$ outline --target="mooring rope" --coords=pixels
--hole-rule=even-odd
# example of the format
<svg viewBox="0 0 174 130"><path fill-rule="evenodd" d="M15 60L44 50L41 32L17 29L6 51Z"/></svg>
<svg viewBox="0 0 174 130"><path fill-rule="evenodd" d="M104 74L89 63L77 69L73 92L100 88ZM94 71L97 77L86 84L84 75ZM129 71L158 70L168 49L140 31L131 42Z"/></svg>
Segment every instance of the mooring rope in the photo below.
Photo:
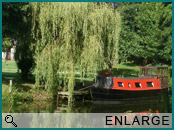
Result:
<svg viewBox="0 0 174 130"><path fill-rule="evenodd" d="M80 89L79 90L79 91L84 90L93 86L91 85L84 88Z"/></svg>

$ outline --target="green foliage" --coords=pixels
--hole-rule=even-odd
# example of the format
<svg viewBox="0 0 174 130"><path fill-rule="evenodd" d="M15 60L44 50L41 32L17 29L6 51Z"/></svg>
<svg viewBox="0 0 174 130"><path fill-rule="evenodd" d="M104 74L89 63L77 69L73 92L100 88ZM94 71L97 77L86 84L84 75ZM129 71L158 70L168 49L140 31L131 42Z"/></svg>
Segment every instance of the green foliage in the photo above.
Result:
<svg viewBox="0 0 174 130"><path fill-rule="evenodd" d="M113 64L113 60L117 62L118 56L118 44L120 28L120 15L115 10L104 3L98 5L95 3L32 3L33 15L33 35L37 41L36 46L37 61L36 62L37 66L36 71L36 85L44 84L46 88L53 90L54 88L63 87L68 87L71 96L74 87L75 81L74 83L75 70L77 69L81 72L81 77L87 76L91 73L93 73L93 77L95 76L95 72L102 69L107 68Z"/></svg>
<svg viewBox="0 0 174 130"><path fill-rule="evenodd" d="M33 59L34 54L33 51L29 45L30 45L29 40L28 42L26 38L25 41L18 42L18 45L16 47L15 59L18 67L21 71L21 76L23 80L27 80L28 78L28 74L31 73L33 65L34 65L34 57Z"/></svg>
<svg viewBox="0 0 174 130"><path fill-rule="evenodd" d="M3 38L7 38L8 36L8 38L17 39L21 34L22 36L21 31L23 31L23 25L22 27L23 21L23 17L25 10L23 13L23 7L28 4L25 2L19 2L21 3L15 2L3 2L2 5L2 36Z"/></svg>
<svg viewBox="0 0 174 130"><path fill-rule="evenodd" d="M2 101L5 105L5 103L8 104L13 105L17 105L21 104L25 102L32 102L33 100L32 94L24 92L19 92L18 89L17 90L15 86L12 87L12 92L9 93L9 86L5 86L5 88L3 88L2 97Z"/></svg>
<svg viewBox="0 0 174 130"><path fill-rule="evenodd" d="M21 71L22 76L21 74L23 80L27 80L28 79L28 75L31 71L34 64L34 50L32 42L33 40L31 34L31 21L32 17L31 16L31 12L30 8L29 3L25 5L24 5L21 10L23 13L23 21L22 25L23 27L21 35L18 39L16 47L15 59L17 63L18 67Z"/></svg>
<svg viewBox="0 0 174 130"><path fill-rule="evenodd" d="M133 61L138 64L144 65L151 64L169 64L170 66L172 59L172 4L170 3L163 3L159 2L155 3L148 3L142 2L144 3L132 3L124 4L118 8L121 14L123 23L122 24L122 29L120 35L120 49L119 53L120 57L120 61Z"/></svg>
<svg viewBox="0 0 174 130"><path fill-rule="evenodd" d="M18 67L21 71L22 75L22 79L26 80L30 71L31 71L31 67L33 66L34 61L33 56L34 54L31 47L32 45L31 26L31 15L29 3L23 2L18 3L8 2L3 2L2 9L2 20L3 18L2 25L3 39L13 39L12 40L14 45L15 42L16 44L15 59L17 63ZM6 47L5 45L7 42L7 40L6 41L6 42L3 42L4 48L3 46L4 50ZM11 47L11 45L7 47Z"/></svg>
<svg viewBox="0 0 174 130"><path fill-rule="evenodd" d="M10 96L8 94L9 86L6 85L2 90L2 102L7 103L11 102L10 101Z"/></svg>
<svg viewBox="0 0 174 130"><path fill-rule="evenodd" d="M18 104L18 105L23 103L26 102L32 102L33 100L32 94L26 93L22 92L24 93L20 92L16 91L18 90L13 89L12 93L10 93L10 99L11 97L10 101L14 104Z"/></svg>
<svg viewBox="0 0 174 130"><path fill-rule="evenodd" d="M10 49L10 47L11 49L13 45L12 42L10 38L4 38L2 41L2 51L9 51Z"/></svg>
<svg viewBox="0 0 174 130"><path fill-rule="evenodd" d="M172 66L169 67L168 76L168 86L170 89L171 91L172 89Z"/></svg>

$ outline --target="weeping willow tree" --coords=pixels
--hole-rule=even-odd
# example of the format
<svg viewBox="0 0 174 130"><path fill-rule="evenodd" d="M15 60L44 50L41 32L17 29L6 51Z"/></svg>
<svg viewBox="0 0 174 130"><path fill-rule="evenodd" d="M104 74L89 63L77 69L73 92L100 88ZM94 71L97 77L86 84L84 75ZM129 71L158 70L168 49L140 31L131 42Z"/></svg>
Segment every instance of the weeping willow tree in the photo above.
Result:
<svg viewBox="0 0 174 130"><path fill-rule="evenodd" d="M118 56L118 44L120 28L120 14L111 7L104 3L97 4L95 3L32 3L33 17L33 35L36 41L36 52L37 56L36 61L36 86L44 85L46 89L51 90L58 88L62 88L67 86L70 96L74 90L75 80L75 73L77 69L80 74L82 80L85 74L87 76L92 73L94 78L98 70L106 69L112 66L113 61L117 62Z"/></svg>

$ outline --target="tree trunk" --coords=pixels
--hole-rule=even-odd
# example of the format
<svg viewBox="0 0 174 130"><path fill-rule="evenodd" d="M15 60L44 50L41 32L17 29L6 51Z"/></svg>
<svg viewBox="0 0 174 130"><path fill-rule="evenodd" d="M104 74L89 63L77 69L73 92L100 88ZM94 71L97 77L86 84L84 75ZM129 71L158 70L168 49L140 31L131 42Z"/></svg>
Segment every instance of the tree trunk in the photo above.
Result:
<svg viewBox="0 0 174 130"><path fill-rule="evenodd" d="M20 71L22 71L22 78L23 80L27 80L28 78L28 73L29 71L25 69Z"/></svg>

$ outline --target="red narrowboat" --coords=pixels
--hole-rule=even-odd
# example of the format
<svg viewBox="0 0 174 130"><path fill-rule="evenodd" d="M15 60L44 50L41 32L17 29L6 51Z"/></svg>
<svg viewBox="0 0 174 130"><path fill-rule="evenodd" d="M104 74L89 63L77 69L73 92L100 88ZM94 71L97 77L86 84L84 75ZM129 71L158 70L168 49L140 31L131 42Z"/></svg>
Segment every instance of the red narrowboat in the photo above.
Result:
<svg viewBox="0 0 174 130"><path fill-rule="evenodd" d="M167 92L168 90L168 67L140 67L140 77L126 78L119 77L105 76L98 76L95 81L93 85L90 89L91 96L93 100L124 100L138 98L158 97L159 97L162 91Z"/></svg>

